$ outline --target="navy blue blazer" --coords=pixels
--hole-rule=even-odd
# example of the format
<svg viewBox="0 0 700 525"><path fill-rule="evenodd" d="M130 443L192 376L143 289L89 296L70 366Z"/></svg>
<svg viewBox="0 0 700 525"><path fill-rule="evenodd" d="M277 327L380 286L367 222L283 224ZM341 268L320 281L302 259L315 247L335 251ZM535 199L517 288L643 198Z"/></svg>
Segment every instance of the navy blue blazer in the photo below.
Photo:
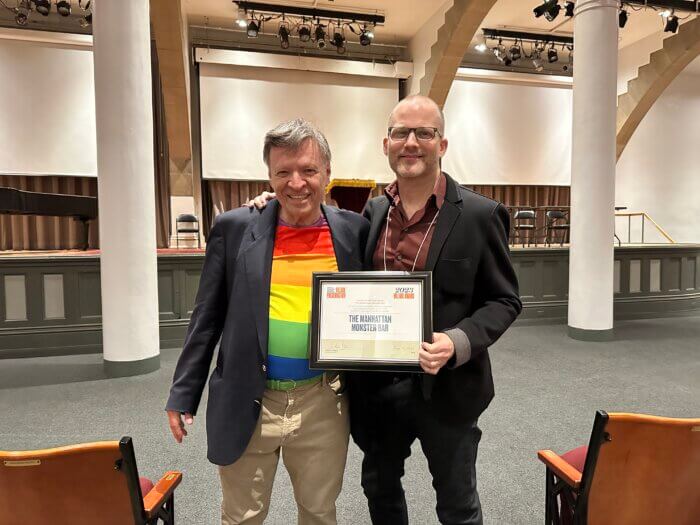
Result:
<svg viewBox="0 0 700 525"><path fill-rule="evenodd" d="M265 386L267 366L270 282L274 242L280 202L274 200L263 211L241 208L221 214L215 219L209 238L197 295L182 351L176 367L166 409L196 414L207 378L216 344L221 339L215 367L209 378L209 392L206 422L209 461L219 465L227 465L236 461L246 448L258 420ZM369 229L369 222L358 214L337 208L321 206L330 229L339 271L358 271L362 269L361 259Z"/></svg>

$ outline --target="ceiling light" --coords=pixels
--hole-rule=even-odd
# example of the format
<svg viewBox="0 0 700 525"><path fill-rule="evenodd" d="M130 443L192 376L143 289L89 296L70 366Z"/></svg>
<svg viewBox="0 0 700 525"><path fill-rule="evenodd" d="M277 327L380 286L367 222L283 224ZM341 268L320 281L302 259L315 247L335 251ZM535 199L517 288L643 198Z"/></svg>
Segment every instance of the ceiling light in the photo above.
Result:
<svg viewBox="0 0 700 525"><path fill-rule="evenodd" d="M17 11L15 17L15 21L17 25L22 26L26 26L28 23L28 18L27 13L26 13L22 11Z"/></svg>
<svg viewBox="0 0 700 525"><path fill-rule="evenodd" d="M325 48L326 44L325 37L325 31L322 25L318 24L315 29L314 34L314 38L316 42L318 48L321 49Z"/></svg>
<svg viewBox="0 0 700 525"><path fill-rule="evenodd" d="M342 28L337 27L334 32L331 44L332 43L335 46L338 53L343 55L346 51L345 43L346 41Z"/></svg>
<svg viewBox="0 0 700 525"><path fill-rule="evenodd" d="M679 25L679 21L678 17L674 15L671 15L666 18L666 22L664 32L676 33Z"/></svg>
<svg viewBox="0 0 700 525"><path fill-rule="evenodd" d="M519 47L516 43L510 48L509 53L509 55L512 61L516 61L520 59L522 55L520 45Z"/></svg>
<svg viewBox="0 0 700 525"><path fill-rule="evenodd" d="M71 12L71 4L70 0L60 0L56 2L56 7L57 11L61 16L66 17L70 16Z"/></svg>
<svg viewBox="0 0 700 525"><path fill-rule="evenodd" d="M480 43L475 46L475 48L476 50L483 53L484 52L488 49L487 45L483 42Z"/></svg>
<svg viewBox="0 0 700 525"><path fill-rule="evenodd" d="M247 14L245 10L239 8L238 10L237 17L235 22L238 27L242 28L246 28L248 24L247 19Z"/></svg>
<svg viewBox="0 0 700 525"><path fill-rule="evenodd" d="M573 1L567 1L565 7L565 16L568 17L573 17L574 13L575 5Z"/></svg>
<svg viewBox="0 0 700 525"><path fill-rule="evenodd" d="M548 51L547 53L548 61L549 63L553 63L558 61L558 53L556 49L552 46Z"/></svg>
<svg viewBox="0 0 700 525"><path fill-rule="evenodd" d="M512 64L512 60L508 55L504 46L499 42L498 46L493 48L493 52L496 57L500 62L506 66L510 66Z"/></svg>
<svg viewBox="0 0 700 525"><path fill-rule="evenodd" d="M369 46L371 43L374 37L374 35L372 31L367 29L367 27L366 26L361 29L359 40L361 45L364 46Z"/></svg>
<svg viewBox="0 0 700 525"><path fill-rule="evenodd" d="M533 10L536 18L540 18L543 14L547 20L551 22L557 17L562 7L558 4L558 0L545 0L545 2Z"/></svg>
<svg viewBox="0 0 700 525"><path fill-rule="evenodd" d="M50 0L34 0L34 4L36 11L40 14L44 16L48 16L51 6Z"/></svg>
<svg viewBox="0 0 700 525"><path fill-rule="evenodd" d="M624 28L628 20L628 13L625 9L621 9L619 13L619 28Z"/></svg>
<svg viewBox="0 0 700 525"><path fill-rule="evenodd" d="M532 62L534 69L539 72L543 71L544 67L544 64L539 53L538 53L533 57Z"/></svg>
<svg viewBox="0 0 700 525"><path fill-rule="evenodd" d="M251 19L248 24L247 27L247 36L250 38L255 38L257 37L260 30L260 22L254 19Z"/></svg>
<svg viewBox="0 0 700 525"><path fill-rule="evenodd" d="M288 49L290 46L290 40L289 42L290 33L288 28L285 24L281 24L278 30L278 36L280 40L280 44L282 49Z"/></svg>
<svg viewBox="0 0 700 525"><path fill-rule="evenodd" d="M301 42L308 42L311 38L311 30L309 26L305 24L299 27L298 31L298 35Z"/></svg>
<svg viewBox="0 0 700 525"><path fill-rule="evenodd" d="M666 18L670 17L673 13L671 10L667 9L659 13L659 15L665 18Z"/></svg>

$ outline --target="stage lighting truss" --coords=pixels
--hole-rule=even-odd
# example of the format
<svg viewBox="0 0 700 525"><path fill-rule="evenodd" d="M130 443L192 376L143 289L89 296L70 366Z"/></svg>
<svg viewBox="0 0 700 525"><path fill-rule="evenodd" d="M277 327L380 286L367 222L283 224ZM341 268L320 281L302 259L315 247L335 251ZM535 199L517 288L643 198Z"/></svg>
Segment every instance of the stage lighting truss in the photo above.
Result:
<svg viewBox="0 0 700 525"><path fill-rule="evenodd" d="M543 72L545 61L550 64L561 62L563 71L567 72L573 69L573 52L574 46L572 37L561 35L530 33L516 31L500 30L484 28L482 36L478 40L474 47L476 51L483 52L490 49L497 61L503 66L509 67L519 63L521 67L527 67L531 64L532 68L537 72Z"/></svg>
<svg viewBox="0 0 700 525"><path fill-rule="evenodd" d="M0 6L13 13L17 26L24 26L28 25L34 12L42 16L47 17L51 14L52 8L52 3L55 4L56 12L60 16L65 17L70 16L71 12L72 4L71 0L0 0ZM89 9L90 1L87 1L88 6L84 10L89 12L90 17L90 21L87 25L91 24L91 9Z"/></svg>
<svg viewBox="0 0 700 525"><path fill-rule="evenodd" d="M286 6L234 0L237 10L235 25L241 29L245 29L249 38L255 38L264 31L264 25L271 22L272 28L277 27L277 36L283 49L288 49L295 36L302 45L310 43L320 49L324 49L329 45L333 47L339 55L347 53L348 32L358 36L357 42L362 46L369 46L373 43L375 27L384 23L384 16L375 14L355 13L300 7Z"/></svg>
<svg viewBox="0 0 700 525"><path fill-rule="evenodd" d="M662 25L664 32L677 33L681 21L686 19L695 14L700 14L700 0L621 0L618 16L618 24L621 29L625 27L629 18L629 11L652 10L658 13L662 19ZM550 22L556 18L561 10L559 0L546 0L532 10L536 19L543 16ZM575 4L574 0L566 0L564 8L566 17L574 17ZM676 11L689 13L682 17L676 15Z"/></svg>

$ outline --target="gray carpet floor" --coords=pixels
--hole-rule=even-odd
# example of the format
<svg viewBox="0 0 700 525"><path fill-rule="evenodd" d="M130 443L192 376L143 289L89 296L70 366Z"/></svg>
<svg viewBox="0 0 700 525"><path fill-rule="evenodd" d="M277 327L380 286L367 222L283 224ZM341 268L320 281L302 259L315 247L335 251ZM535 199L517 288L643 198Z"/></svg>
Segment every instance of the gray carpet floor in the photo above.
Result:
<svg viewBox="0 0 700 525"><path fill-rule="evenodd" d="M568 339L565 325L512 327L491 350L497 396L480 420L483 436L478 459L478 481L486 524L532 524L543 523L544 471L535 454L540 447L562 452L588 441L595 410L640 412L673 417L700 417L700 317L618 322L615 342L585 343ZM216 468L207 462L203 417L197 418L184 445L177 445L171 438L163 408L179 349L163 350L161 370L134 378L104 379L100 355L89 355L0 361L0 450L44 448L77 442L134 437L140 473L155 479L167 469L181 469L185 477L176 494L177 519L180 524L212 524L218 522L220 494ZM416 444L407 463L404 481L411 523L436 524L434 495L424 456ZM359 480L361 453L351 444L343 491L338 502L339 524L364 524L370 522ZM288 475L280 465L267 524L295 523L296 511Z"/></svg>

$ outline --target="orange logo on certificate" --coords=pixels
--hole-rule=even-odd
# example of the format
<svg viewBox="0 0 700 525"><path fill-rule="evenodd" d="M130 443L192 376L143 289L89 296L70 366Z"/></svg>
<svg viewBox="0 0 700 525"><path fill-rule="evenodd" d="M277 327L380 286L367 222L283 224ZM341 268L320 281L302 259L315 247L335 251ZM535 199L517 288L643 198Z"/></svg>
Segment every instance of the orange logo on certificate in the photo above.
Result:
<svg viewBox="0 0 700 525"><path fill-rule="evenodd" d="M414 288L412 287L396 287L393 296L394 299L414 299L415 295Z"/></svg>
<svg viewBox="0 0 700 525"><path fill-rule="evenodd" d="M335 298L336 299L344 299L346 296L346 292L345 287L327 287L327 298L331 299Z"/></svg>

